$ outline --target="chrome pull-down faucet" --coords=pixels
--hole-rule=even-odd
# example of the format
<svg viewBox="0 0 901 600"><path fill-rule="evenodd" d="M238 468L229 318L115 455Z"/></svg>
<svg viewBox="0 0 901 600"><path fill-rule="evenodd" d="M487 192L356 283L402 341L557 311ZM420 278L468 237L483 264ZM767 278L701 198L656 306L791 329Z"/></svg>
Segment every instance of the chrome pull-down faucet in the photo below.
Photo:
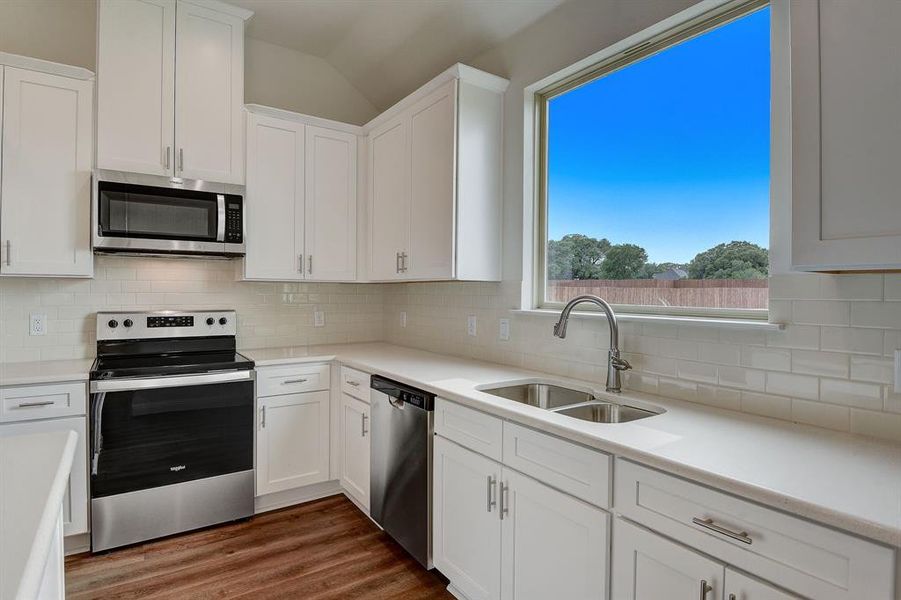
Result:
<svg viewBox="0 0 901 600"><path fill-rule="evenodd" d="M562 339L566 337L566 332L569 316L575 306L585 302L592 303L600 307L606 315L610 332L610 346L608 354L608 363L606 392L621 393L621 372L632 368L629 362L620 356L620 352L618 340L618 326L615 314L609 303L596 295L580 295L569 301L563 309L559 319L553 330L555 336Z"/></svg>

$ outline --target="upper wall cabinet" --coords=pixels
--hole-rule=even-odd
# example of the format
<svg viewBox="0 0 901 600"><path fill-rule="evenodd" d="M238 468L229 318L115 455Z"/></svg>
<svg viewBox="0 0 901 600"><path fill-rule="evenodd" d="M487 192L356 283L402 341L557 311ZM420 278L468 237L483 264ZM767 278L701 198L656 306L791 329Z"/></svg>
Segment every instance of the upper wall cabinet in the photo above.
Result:
<svg viewBox="0 0 901 600"><path fill-rule="evenodd" d="M373 280L501 280L501 252L502 106L507 80L461 65L456 65L367 125L369 153L369 278Z"/></svg>
<svg viewBox="0 0 901 600"><path fill-rule="evenodd" d="M2 122L2 165L0 182L0 274L24 276L92 276L93 268L90 235L90 187L93 149L93 74L83 69L7 55L0 55Z"/></svg>
<svg viewBox="0 0 901 600"><path fill-rule="evenodd" d="M870 0L862 3L815 0L798 0L791 3L793 233L792 262L797 270L830 271L901 268L901 169L897 168L901 159L901 40L901 4L895 0Z"/></svg>
<svg viewBox="0 0 901 600"><path fill-rule="evenodd" d="M253 13L230 5L209 0L100 0L98 34L98 135L97 164L99 168L238 184L244 181L243 79L244 75L244 22Z"/></svg>
<svg viewBox="0 0 901 600"><path fill-rule="evenodd" d="M312 280L319 281L352 281L356 278L357 142L359 128L270 108L250 106L247 122L246 255L243 261L242 279L286 281Z"/></svg>

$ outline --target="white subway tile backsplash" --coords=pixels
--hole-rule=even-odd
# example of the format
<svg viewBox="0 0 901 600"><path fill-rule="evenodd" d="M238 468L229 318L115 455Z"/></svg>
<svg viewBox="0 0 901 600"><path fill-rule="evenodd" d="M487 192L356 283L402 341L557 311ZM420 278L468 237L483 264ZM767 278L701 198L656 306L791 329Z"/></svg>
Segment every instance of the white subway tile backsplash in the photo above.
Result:
<svg viewBox="0 0 901 600"><path fill-rule="evenodd" d="M893 370L894 364L892 359L866 356L852 356L850 359L850 378L854 380L887 384L893 383L894 371Z"/></svg>
<svg viewBox="0 0 901 600"><path fill-rule="evenodd" d="M690 381L717 384L717 366L705 363L679 360L677 363L677 377Z"/></svg>
<svg viewBox="0 0 901 600"><path fill-rule="evenodd" d="M701 403L720 408L735 410L741 410L741 392L721 387L699 384L697 387L697 401Z"/></svg>
<svg viewBox="0 0 901 600"><path fill-rule="evenodd" d="M771 394L801 398L811 400L816 400L819 396L819 379L815 377L786 373L772 372L768 372L766 378L766 391Z"/></svg>
<svg viewBox="0 0 901 600"><path fill-rule="evenodd" d="M823 327L821 331L821 350L878 355L883 354L883 342L884 334L883 330L845 327Z"/></svg>
<svg viewBox="0 0 901 600"><path fill-rule="evenodd" d="M820 381L820 400L824 402L880 411L883 407L882 387L875 384L825 378Z"/></svg>
<svg viewBox="0 0 901 600"><path fill-rule="evenodd" d="M799 324L832 325L848 325L850 321L850 302L823 300L794 300L792 304L792 322Z"/></svg>
<svg viewBox="0 0 901 600"><path fill-rule="evenodd" d="M892 273L884 275L884 299L887 301L901 301L901 273Z"/></svg>
<svg viewBox="0 0 901 600"><path fill-rule="evenodd" d="M861 274L820 275L820 297L824 299L855 300L882 300L883 284L883 275L863 273Z"/></svg>
<svg viewBox="0 0 901 600"><path fill-rule="evenodd" d="M819 342L820 328L816 326L806 325L788 325L783 330L767 332L767 346L773 347L807 349L819 349Z"/></svg>
<svg viewBox="0 0 901 600"><path fill-rule="evenodd" d="M840 431L848 431L850 427L850 408L843 406L838 406L794 398L791 402L792 421Z"/></svg>
<svg viewBox="0 0 901 600"><path fill-rule="evenodd" d="M901 303L885 302L854 302L851 306L851 325L861 327L875 327L889 329L901 329Z"/></svg>
<svg viewBox="0 0 901 600"><path fill-rule="evenodd" d="M762 371L753 370L741 367L720 366L718 369L718 383L723 386L738 388L742 389L762 391L765 389L766 377L766 373Z"/></svg>
<svg viewBox="0 0 901 600"><path fill-rule="evenodd" d="M750 346L741 348L741 365L743 366L768 370L788 371L791 370L791 351L787 349L766 348Z"/></svg>
<svg viewBox="0 0 901 600"><path fill-rule="evenodd" d="M795 373L842 378L847 378L849 374L849 355L837 353L803 350L791 350L791 370Z"/></svg>
<svg viewBox="0 0 901 600"><path fill-rule="evenodd" d="M875 411L855 409L852 407L850 428L852 432L875 437L901 442L901 414L895 414Z"/></svg>
<svg viewBox="0 0 901 600"><path fill-rule="evenodd" d="M742 347L735 344L707 343L701 342L698 347L698 360L715 364L730 365L739 365Z"/></svg>
<svg viewBox="0 0 901 600"><path fill-rule="evenodd" d="M741 410L752 414L785 420L791 420L791 399L789 398L765 394L746 392L741 392Z"/></svg>

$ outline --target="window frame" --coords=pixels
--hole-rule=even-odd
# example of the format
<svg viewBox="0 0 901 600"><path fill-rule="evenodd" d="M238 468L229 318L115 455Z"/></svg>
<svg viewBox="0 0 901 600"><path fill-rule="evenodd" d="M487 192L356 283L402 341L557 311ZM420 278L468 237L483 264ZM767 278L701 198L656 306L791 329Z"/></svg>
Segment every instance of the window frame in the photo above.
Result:
<svg viewBox="0 0 901 600"><path fill-rule="evenodd" d="M533 209L533 224L532 279L530 305L536 309L561 309L565 303L546 301L547 283L547 145L548 105L552 99L685 41L769 6L771 0L733 0L708 3L715 6L705 8L698 14L659 32L634 36L620 49L615 45L600 54L608 55L551 81L546 80L526 89L527 96L531 95L533 123ZM618 313L686 317L706 317L766 321L770 318L768 309L713 308L614 304L614 308ZM598 310L595 306L583 305L579 310ZM771 247L770 272L773 266Z"/></svg>

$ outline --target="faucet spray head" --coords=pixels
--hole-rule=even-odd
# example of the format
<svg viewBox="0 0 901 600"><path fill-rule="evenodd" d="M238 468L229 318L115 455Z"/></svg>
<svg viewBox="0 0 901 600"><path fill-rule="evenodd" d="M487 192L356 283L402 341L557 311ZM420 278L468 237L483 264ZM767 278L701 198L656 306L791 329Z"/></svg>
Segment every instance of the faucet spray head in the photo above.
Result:
<svg viewBox="0 0 901 600"><path fill-rule="evenodd" d="M563 317L554 325L553 332L556 337L563 339L566 337L567 321Z"/></svg>

